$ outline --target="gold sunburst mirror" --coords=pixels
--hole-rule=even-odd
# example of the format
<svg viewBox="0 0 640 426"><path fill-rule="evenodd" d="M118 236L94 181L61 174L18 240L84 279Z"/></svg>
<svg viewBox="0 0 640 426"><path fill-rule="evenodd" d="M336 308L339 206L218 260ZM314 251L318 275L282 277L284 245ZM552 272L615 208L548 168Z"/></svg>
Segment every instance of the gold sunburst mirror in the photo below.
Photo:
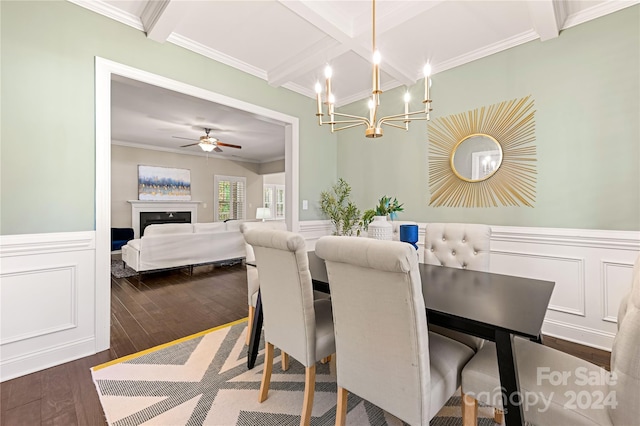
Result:
<svg viewBox="0 0 640 426"><path fill-rule="evenodd" d="M523 205L532 207L535 200L536 166L535 128L533 102L529 97L507 101L459 114L438 118L429 124L429 185L431 194L430 205L454 207L486 207L502 205L509 206Z"/></svg>

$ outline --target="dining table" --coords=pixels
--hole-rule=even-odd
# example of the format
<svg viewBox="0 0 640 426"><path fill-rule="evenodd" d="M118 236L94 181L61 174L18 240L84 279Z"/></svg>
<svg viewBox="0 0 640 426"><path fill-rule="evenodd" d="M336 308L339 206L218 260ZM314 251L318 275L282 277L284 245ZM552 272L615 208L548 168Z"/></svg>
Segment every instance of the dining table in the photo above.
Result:
<svg viewBox="0 0 640 426"><path fill-rule="evenodd" d="M502 392L503 404L506 425L524 425L522 406L523 396L520 392L517 370L517 359L515 355L513 341L515 335L541 343L541 329L554 287L554 282L515 276L418 263L428 324L436 325L495 342L497 351L497 361ZM329 293L330 287L324 260L311 251L307 253L314 290ZM263 317L261 295L259 291L248 352L248 369L253 368L258 354Z"/></svg>

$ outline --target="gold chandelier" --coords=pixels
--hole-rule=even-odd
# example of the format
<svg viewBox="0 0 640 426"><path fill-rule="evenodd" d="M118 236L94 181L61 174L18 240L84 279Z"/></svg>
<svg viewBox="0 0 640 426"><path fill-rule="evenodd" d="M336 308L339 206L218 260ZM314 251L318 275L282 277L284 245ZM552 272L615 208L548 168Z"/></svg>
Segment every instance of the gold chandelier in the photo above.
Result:
<svg viewBox="0 0 640 426"><path fill-rule="evenodd" d="M315 89L316 93L318 122L320 126L324 124L330 125L332 133L338 131L362 125L366 126L365 136L369 138L383 137L382 124L408 131L408 124L414 120L428 120L432 102L429 96L431 67L428 63L424 66L424 109L419 111L409 112L410 95L407 90L404 96L404 113L378 118L377 115L382 91L380 87L380 69L381 55L376 48L375 17L375 0L372 0L372 40L373 50L372 95L369 99L369 117L357 116L335 112L335 97L331 90L332 69L328 64L325 70L325 96L324 103L321 99L322 89L320 82L316 82ZM329 121L324 121L323 103L326 106ZM337 121L336 117L345 118ZM403 121L404 125L396 124Z"/></svg>

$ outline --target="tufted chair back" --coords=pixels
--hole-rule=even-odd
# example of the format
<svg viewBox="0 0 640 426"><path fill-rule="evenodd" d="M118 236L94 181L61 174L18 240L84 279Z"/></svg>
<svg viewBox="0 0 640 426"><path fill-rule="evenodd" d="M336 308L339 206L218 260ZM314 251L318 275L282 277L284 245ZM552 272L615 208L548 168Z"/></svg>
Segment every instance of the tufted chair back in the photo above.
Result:
<svg viewBox="0 0 640 426"><path fill-rule="evenodd" d="M615 380L609 383L609 391L616 395L617 407L613 410L609 405L609 415L614 425L624 425L637 424L640 414L640 354L640 255L635 262L631 292L621 301L618 316L618 331L614 340L611 355L611 371L615 376Z"/></svg>
<svg viewBox="0 0 640 426"><path fill-rule="evenodd" d="M468 269L488 272L490 263L490 249L491 229L488 225L474 224L444 223L431 223L426 225L425 235L424 262L428 264L463 269Z"/></svg>

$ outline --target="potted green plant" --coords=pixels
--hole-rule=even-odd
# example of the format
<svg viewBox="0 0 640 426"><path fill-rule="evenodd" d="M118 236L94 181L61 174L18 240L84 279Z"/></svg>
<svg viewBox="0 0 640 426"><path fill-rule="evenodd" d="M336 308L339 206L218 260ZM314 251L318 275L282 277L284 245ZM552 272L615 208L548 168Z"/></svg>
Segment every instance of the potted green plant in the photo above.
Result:
<svg viewBox="0 0 640 426"><path fill-rule="evenodd" d="M403 211L403 204L400 204L394 196L393 200L385 195L378 202L378 204L375 209L369 209L364 212L360 223L360 227L365 230L367 230L369 224L373 221L375 216L381 216L388 217L394 221L397 217L397 213Z"/></svg>
<svg viewBox="0 0 640 426"><path fill-rule="evenodd" d="M350 199L351 187L346 181L340 178L336 184L332 186L331 191L322 191L320 199L320 208L325 215L329 218L334 227L334 235L345 235L350 236L357 232L359 233L358 226L360 219L360 211L354 203Z"/></svg>

